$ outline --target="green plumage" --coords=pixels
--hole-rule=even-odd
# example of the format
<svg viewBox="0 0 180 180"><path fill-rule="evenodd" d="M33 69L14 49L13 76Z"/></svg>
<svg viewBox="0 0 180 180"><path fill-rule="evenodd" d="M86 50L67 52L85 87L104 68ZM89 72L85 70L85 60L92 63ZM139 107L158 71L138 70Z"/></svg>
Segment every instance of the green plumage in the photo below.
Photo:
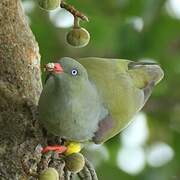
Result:
<svg viewBox="0 0 180 180"><path fill-rule="evenodd" d="M63 137L70 140L82 142L85 141L92 140L96 143L101 143L109 139L118 133L129 124L134 114L140 110L150 95L155 84L156 84L163 78L163 71L158 65L145 63L135 63L131 61L118 59L88 58L83 58L75 60L66 57L61 59L59 62L64 70L65 71L61 74L52 73L48 79L41 95L39 103L40 119L46 129L55 135ZM72 69L78 69L78 75L74 76L71 73Z"/></svg>

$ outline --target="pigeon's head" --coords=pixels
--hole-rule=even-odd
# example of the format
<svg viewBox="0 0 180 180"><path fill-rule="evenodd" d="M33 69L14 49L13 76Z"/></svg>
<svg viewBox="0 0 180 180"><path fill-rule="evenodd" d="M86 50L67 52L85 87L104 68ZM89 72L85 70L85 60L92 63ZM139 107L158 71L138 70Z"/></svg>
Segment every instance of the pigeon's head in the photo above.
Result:
<svg viewBox="0 0 180 180"><path fill-rule="evenodd" d="M66 81L75 81L83 79L88 79L88 75L86 70L80 63L73 59L68 57L63 57L65 58L61 58L57 63L49 63L45 65L45 70L50 74L60 79L64 79Z"/></svg>

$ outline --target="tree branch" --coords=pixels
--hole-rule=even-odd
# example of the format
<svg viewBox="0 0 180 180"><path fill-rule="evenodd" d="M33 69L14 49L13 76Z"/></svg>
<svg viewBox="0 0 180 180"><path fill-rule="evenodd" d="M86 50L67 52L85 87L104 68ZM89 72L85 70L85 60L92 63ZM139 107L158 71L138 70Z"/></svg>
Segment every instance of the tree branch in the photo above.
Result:
<svg viewBox="0 0 180 180"><path fill-rule="evenodd" d="M28 175L39 179L39 176L42 172L52 166L54 166L59 173L60 179L72 179L73 173L70 173L65 167L65 162L57 158L53 159L43 158L44 157L38 149L38 144L46 145L46 143L43 137L42 132L37 122L37 105L42 87L40 69L40 60L39 49L34 37L26 21L26 18L22 9L20 0L1 0L0 3L0 78L0 179L2 180L27 179ZM97 179L95 172L89 163L86 161L85 168L89 174L89 177L83 179ZM82 175L86 176L85 172L82 171ZM26 172L27 175L23 174Z"/></svg>
<svg viewBox="0 0 180 180"><path fill-rule="evenodd" d="M40 58L38 46L32 33L26 21L26 18L22 9L20 0L1 0L0 3L0 75L0 145L0 180L7 179L9 180L14 179L19 179L22 174L21 161L21 156L28 151L33 151L36 146L39 142L43 143L43 139L38 127L33 127L32 120L34 116L32 109L36 109L38 100L42 87L40 73Z"/></svg>

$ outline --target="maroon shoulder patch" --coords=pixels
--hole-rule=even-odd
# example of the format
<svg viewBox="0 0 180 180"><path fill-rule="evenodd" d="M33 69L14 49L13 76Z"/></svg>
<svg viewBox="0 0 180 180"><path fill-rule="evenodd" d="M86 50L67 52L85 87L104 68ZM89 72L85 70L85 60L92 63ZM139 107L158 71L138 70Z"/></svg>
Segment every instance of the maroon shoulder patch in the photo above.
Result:
<svg viewBox="0 0 180 180"><path fill-rule="evenodd" d="M106 139L103 138L105 138L107 133L113 128L113 120L111 115L109 113L105 118L100 121L98 129L95 133L93 139L93 140L96 144L100 144L101 143Z"/></svg>

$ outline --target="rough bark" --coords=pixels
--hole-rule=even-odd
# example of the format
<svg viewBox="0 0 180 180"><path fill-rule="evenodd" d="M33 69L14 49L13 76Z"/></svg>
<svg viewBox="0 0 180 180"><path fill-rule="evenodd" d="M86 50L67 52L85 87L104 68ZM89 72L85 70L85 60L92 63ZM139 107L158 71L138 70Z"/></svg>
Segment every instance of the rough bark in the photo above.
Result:
<svg viewBox="0 0 180 180"><path fill-rule="evenodd" d="M33 120L36 118L34 113L42 87L40 75L40 58L38 46L32 33L26 21L26 18L22 9L20 0L0 0L0 180L6 179L11 180L20 179L20 175L22 174L21 162L21 156L28 151L33 151L37 144L43 142L41 132L38 128L33 126Z"/></svg>

